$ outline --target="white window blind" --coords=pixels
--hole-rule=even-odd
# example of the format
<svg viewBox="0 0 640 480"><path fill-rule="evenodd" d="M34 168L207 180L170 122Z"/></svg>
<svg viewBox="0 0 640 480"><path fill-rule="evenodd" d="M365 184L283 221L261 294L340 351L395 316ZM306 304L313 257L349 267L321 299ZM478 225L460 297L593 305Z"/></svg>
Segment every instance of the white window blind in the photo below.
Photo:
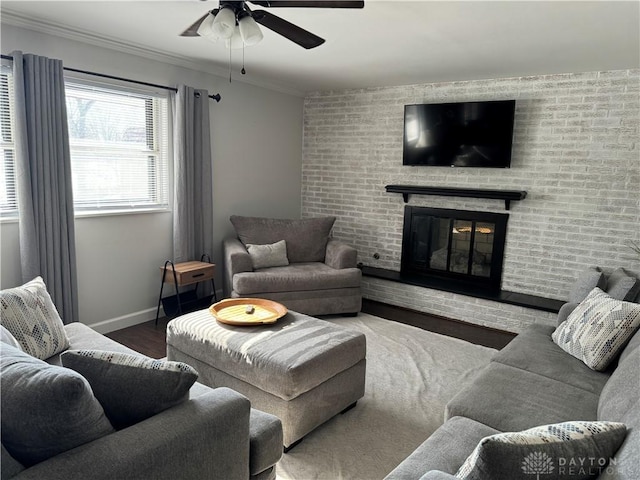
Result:
<svg viewBox="0 0 640 480"><path fill-rule="evenodd" d="M166 95L135 92L67 80L65 84L75 207L77 211L165 208L168 203L168 99Z"/></svg>
<svg viewBox="0 0 640 480"><path fill-rule="evenodd" d="M17 212L17 205L15 179L15 154L14 137L13 76L10 68L3 65L0 71L0 146L2 153L2 164L0 168L0 215L5 216L15 215Z"/></svg>

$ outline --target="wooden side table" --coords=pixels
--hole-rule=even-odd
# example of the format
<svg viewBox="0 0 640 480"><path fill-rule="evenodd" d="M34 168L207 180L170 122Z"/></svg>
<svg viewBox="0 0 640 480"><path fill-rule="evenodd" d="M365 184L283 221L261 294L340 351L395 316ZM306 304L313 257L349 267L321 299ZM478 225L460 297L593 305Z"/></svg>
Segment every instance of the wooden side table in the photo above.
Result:
<svg viewBox="0 0 640 480"><path fill-rule="evenodd" d="M167 260L163 267L159 267L162 273L162 279L156 315L155 324L157 325L159 316L160 306L163 305L167 316L171 316L172 312L180 315L196 308L201 305L206 308L211 302L211 298L217 300L214 278L215 270L215 264L204 261L207 255L203 255L200 261L193 261L178 263L174 264L171 260ZM202 297L198 298L197 293L198 283L210 280L213 291L212 295ZM164 283L174 284L176 289L176 295L164 298L162 298ZM180 293L179 288L190 285L195 285L194 289L186 292Z"/></svg>

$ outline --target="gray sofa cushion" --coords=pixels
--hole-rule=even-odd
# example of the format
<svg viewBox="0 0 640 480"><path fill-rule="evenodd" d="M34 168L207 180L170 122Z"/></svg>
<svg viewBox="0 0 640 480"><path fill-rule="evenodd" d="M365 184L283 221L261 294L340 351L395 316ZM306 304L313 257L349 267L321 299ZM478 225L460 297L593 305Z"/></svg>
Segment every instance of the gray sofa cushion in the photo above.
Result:
<svg viewBox="0 0 640 480"><path fill-rule="evenodd" d="M617 268L609 275L607 283L606 292L612 297L621 300L633 302L640 291L640 280L631 274L627 273L623 268Z"/></svg>
<svg viewBox="0 0 640 480"><path fill-rule="evenodd" d="M625 414L633 409L637 406L640 399L640 349L635 349L625 360L621 362L611 376L601 393L598 406L598 420L621 421ZM640 428L640 423L631 426L637 429Z"/></svg>
<svg viewBox="0 0 640 480"><path fill-rule="evenodd" d="M285 240L287 245L287 255L290 263L307 262L323 262L325 258L326 248L335 219L335 217L329 217L311 218L298 220L294 219L278 219L255 217L234 216L229 217L236 231L238 237L244 245L251 244L263 245L272 244L281 240Z"/></svg>
<svg viewBox="0 0 640 480"><path fill-rule="evenodd" d="M636 348L621 362L602 392L598 408L598 418L602 420L615 421L624 423L628 429L627 437L622 445L615 455L614 460L599 480L637 480L640 476L640 429L640 349Z"/></svg>
<svg viewBox="0 0 640 480"><path fill-rule="evenodd" d="M483 439L458 471L455 477L466 480L528 480L532 475L551 474L555 480L571 480L575 478L595 478L599 473L599 468L604 466L609 459L617 450L626 436L626 428L624 424L613 422L591 422L574 421L537 427L520 432L500 433ZM559 461L561 458L567 461L583 459L592 459L596 462L593 469L590 463L581 476L575 468L563 468Z"/></svg>
<svg viewBox="0 0 640 480"><path fill-rule="evenodd" d="M595 420L597 415L598 395L548 377L496 362L492 362L480 372L472 384L462 390L446 405L445 417L463 416L473 419L501 431L518 431L541 425L556 423L577 419L586 420Z"/></svg>
<svg viewBox="0 0 640 480"><path fill-rule="evenodd" d="M610 373L595 371L586 366L582 361L568 354L552 341L551 336L555 327L544 325L533 325L515 338L504 348L493 357L493 361L519 368L562 382L595 394L599 394L609 378Z"/></svg>
<svg viewBox="0 0 640 480"><path fill-rule="evenodd" d="M447 473L454 474L473 451L481 439L500 432L492 428L470 419L462 417L452 417L441 426L407 458L387 476L384 480L414 480L418 479L427 472L433 470L439 470Z"/></svg>
<svg viewBox="0 0 640 480"><path fill-rule="evenodd" d="M319 262L291 264L285 267L272 267L253 272L237 273L233 279L233 289L238 295L249 296L257 293L278 292L291 292L351 288L359 288L361 281L361 271L356 268L349 268L337 270Z"/></svg>
<svg viewBox="0 0 640 480"><path fill-rule="evenodd" d="M589 268L585 271L580 273L570 290L568 301L570 303L579 303L596 287L598 287L605 291L607 280L605 274L598 267L594 266Z"/></svg>
<svg viewBox="0 0 640 480"><path fill-rule="evenodd" d="M0 321L20 344L22 350L35 357L43 360L68 348L68 342L63 323L57 311L41 277L36 277L35 279L19 287L4 290L0 291Z"/></svg>
<svg viewBox="0 0 640 480"><path fill-rule="evenodd" d="M9 479L13 477L26 468L12 457L9 453L5 448L4 445L0 445L1 450L0 465L1 471L0 478L5 479Z"/></svg>
<svg viewBox="0 0 640 480"><path fill-rule="evenodd" d="M50 365L8 345L3 345L1 355L1 421L2 443L9 453L22 464L28 467L66 451L114 432L113 428L105 416L102 406L94 396L88 382L80 374L68 369Z"/></svg>
<svg viewBox="0 0 640 480"><path fill-rule="evenodd" d="M117 429L125 428L187 400L190 388L196 381L198 374L192 367L180 362L167 362L130 354L95 350L74 350L61 353L62 365L78 372L88 380L96 397L102 405L108 418Z"/></svg>

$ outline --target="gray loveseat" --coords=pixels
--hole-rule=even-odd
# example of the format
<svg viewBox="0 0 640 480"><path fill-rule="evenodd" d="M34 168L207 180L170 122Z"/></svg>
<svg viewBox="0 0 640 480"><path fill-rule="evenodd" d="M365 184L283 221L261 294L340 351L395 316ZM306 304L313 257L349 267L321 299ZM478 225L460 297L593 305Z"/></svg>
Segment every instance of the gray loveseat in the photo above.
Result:
<svg viewBox="0 0 640 480"><path fill-rule="evenodd" d="M357 314L361 308L361 271L356 266L356 249L330 236L336 217L309 218L300 220L253 217L230 216L238 237L225 239L223 243L225 297L254 297L270 299L281 303L291 310L309 315L342 314Z"/></svg>
<svg viewBox="0 0 640 480"><path fill-rule="evenodd" d="M385 480L451 480L482 438L502 432L517 432L538 426L576 420L622 422L627 428L626 438L608 466L599 470L597 465L590 470L601 480L637 480L640 475L640 331L636 332L612 366L601 372L590 369L580 360L567 353L551 340L555 326L533 325L496 354L488 366L483 369L469 386L460 391L446 406L444 424L387 476ZM556 465L556 471L538 477L553 480L559 471ZM565 321L568 312L561 310L558 322ZM569 475L561 478L588 478ZM637 303L640 298L624 299ZM570 310L576 306L568 304Z"/></svg>
<svg viewBox="0 0 640 480"><path fill-rule="evenodd" d="M252 409L247 398L228 388L210 388L196 382L191 388L188 400L143 421L52 457L25 469L2 447L2 480L81 479L147 479L162 480L219 478L245 480L263 480L275 478L275 465L282 455L282 425L277 417ZM70 349L92 349L139 354L79 323L72 323L64 327L69 339ZM59 354L46 360L52 364L60 365Z"/></svg>

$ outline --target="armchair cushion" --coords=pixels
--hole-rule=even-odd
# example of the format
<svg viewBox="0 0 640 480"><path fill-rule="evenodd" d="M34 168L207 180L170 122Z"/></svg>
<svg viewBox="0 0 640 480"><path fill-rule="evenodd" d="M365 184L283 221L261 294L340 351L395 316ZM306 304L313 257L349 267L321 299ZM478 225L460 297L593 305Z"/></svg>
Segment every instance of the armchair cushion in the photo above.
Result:
<svg viewBox="0 0 640 480"><path fill-rule="evenodd" d="M257 293L267 293L322 290L346 288L356 288L360 286L361 278L361 271L356 268L349 268L337 270L319 262L291 264L285 267L276 267L263 269L253 272L236 274L233 278L233 289L237 294L245 296Z"/></svg>
<svg viewBox="0 0 640 480"><path fill-rule="evenodd" d="M325 261L326 247L336 217L329 217L311 218L298 220L294 219L277 219L257 217L247 217L234 215L229 218L240 240L245 246L249 244L260 245L272 244L282 240L286 241L288 259L290 263Z"/></svg>
<svg viewBox="0 0 640 480"><path fill-rule="evenodd" d="M78 372L88 380L96 397L102 405L108 418L117 429L125 428L187 400L190 387L197 381L198 374L192 367L181 362L167 362L131 354L93 350L72 350L61 354L62 365Z"/></svg>
<svg viewBox="0 0 640 480"><path fill-rule="evenodd" d="M56 455L112 433L114 429L106 417L103 408L93 394L88 382L78 373L68 369L48 364L8 345L2 345L0 369L1 387L1 421L2 443L12 457L27 467L34 465Z"/></svg>

